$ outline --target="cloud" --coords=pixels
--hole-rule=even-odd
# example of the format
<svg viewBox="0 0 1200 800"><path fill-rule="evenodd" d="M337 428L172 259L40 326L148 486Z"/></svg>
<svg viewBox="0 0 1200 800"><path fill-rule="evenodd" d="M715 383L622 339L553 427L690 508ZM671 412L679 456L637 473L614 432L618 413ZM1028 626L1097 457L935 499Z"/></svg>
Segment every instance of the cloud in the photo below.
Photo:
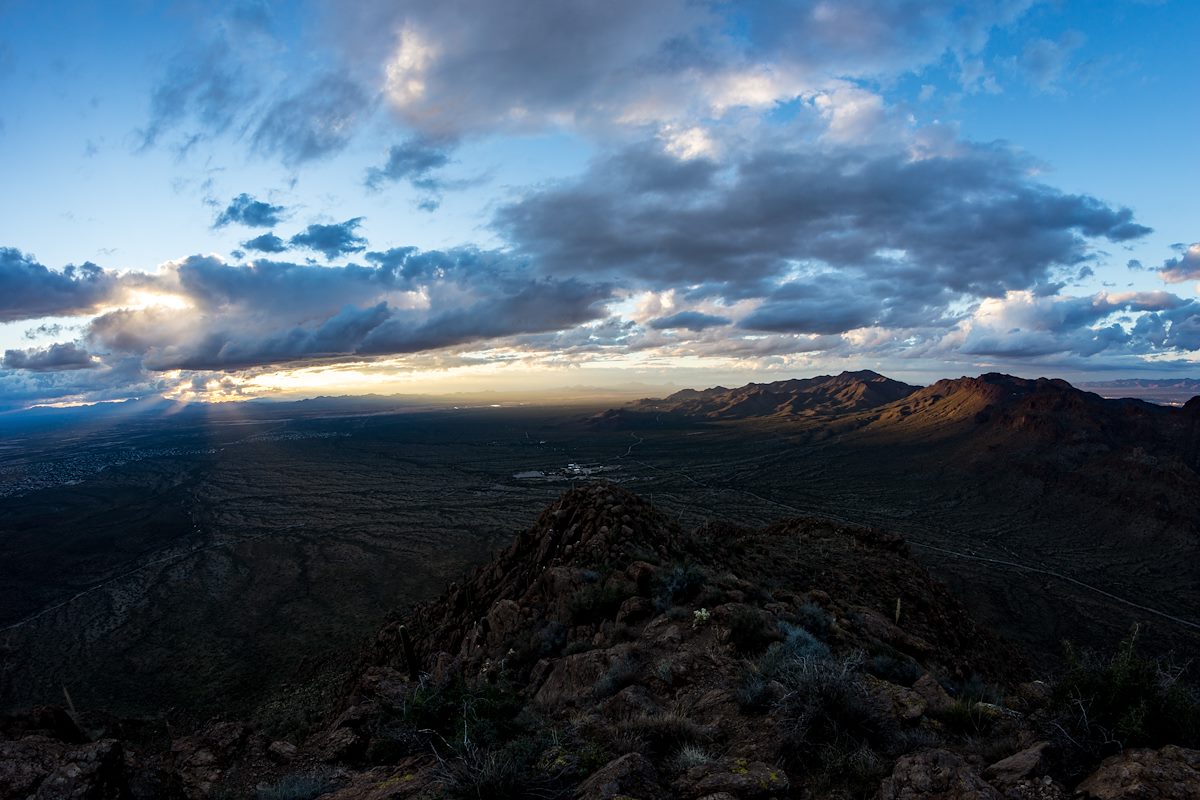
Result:
<svg viewBox="0 0 1200 800"><path fill-rule="evenodd" d="M409 315L398 315L371 332L363 342L360 353L408 353L516 334L558 330L606 316L602 303L611 296L610 287L573 280L555 281L542 279L520 285L511 293L479 301L469 306L445 311L414 325L405 318Z"/></svg>
<svg viewBox="0 0 1200 800"><path fill-rule="evenodd" d="M878 324L881 304L880 298L854 292L829 280L824 281L796 282L785 284L765 302L738 323L744 329L782 333L833 334Z"/></svg>
<svg viewBox="0 0 1200 800"><path fill-rule="evenodd" d="M58 402L95 402L107 400L121 400L159 394L169 389L171 384L168 378L145 373L138 358L110 358L90 369L35 371L24 369L0 369L0 411L24 408L37 403Z"/></svg>
<svg viewBox="0 0 1200 800"><path fill-rule="evenodd" d="M356 217L337 224L311 224L301 233L292 236L289 241L292 246L304 247L322 253L328 261L340 256L360 252L366 249L367 240L357 235L356 231L362 221L363 217Z"/></svg>
<svg viewBox="0 0 1200 800"><path fill-rule="evenodd" d="M348 58L384 69L386 101L404 126L433 137L575 126L641 125L720 117L744 108L765 109L844 79L876 81L915 71L952 53L962 58L980 53L993 29L1016 21L1033 2L1027 0L964 3L953 0L857 0L837 4L815 0L764 0L753 3L617 0L601 5L585 0L528 3L524 0L471 0L451 6L431 0L396 3L380 1L356 4L354 11L330 15Z"/></svg>
<svg viewBox="0 0 1200 800"><path fill-rule="evenodd" d="M52 344L46 349L6 350L2 362L3 367L9 369L18 369L39 372L64 371L95 368L98 364L86 350L73 343Z"/></svg>
<svg viewBox="0 0 1200 800"><path fill-rule="evenodd" d="M269 106L258 123L252 138L253 145L261 151L278 155L286 165L295 165L329 156L345 147L370 110L373 100L364 88L346 73L332 72L317 78L297 93L281 98Z"/></svg>
<svg viewBox="0 0 1200 800"><path fill-rule="evenodd" d="M1085 44L1086 38L1081 32L1068 30L1058 41L1042 38L1032 40L1025 45L1018 62L1020 68L1032 84L1044 93L1058 90L1060 82L1069 68L1071 60L1075 52Z"/></svg>
<svg viewBox="0 0 1200 800"><path fill-rule="evenodd" d="M119 280L116 275L90 262L78 266L69 265L60 271L51 270L15 248L0 247L0 322L39 318L49 316L70 316L88 313L112 298L119 290Z"/></svg>
<svg viewBox="0 0 1200 800"><path fill-rule="evenodd" d="M692 331L701 331L707 328L729 325L732 321L727 317L695 311L682 311L671 315L650 320L647 324L651 328L657 330L684 329Z"/></svg>
<svg viewBox="0 0 1200 800"><path fill-rule="evenodd" d="M612 286L575 279L557 280L531 275L526 264L501 252L465 248L443 252L401 248L369 255L374 266L349 265L334 267L266 261L241 266L228 264L214 256L195 256L165 265L157 279L159 290L186 298L191 308L185 313L163 306L113 310L92 320L86 336L94 348L123 357L138 357L147 370L237 370L269 365L370 358L384 355L411 354L509 336L559 330L608 315L604 305L612 298Z"/></svg>
<svg viewBox="0 0 1200 800"><path fill-rule="evenodd" d="M226 38L217 38L201 47L178 55L171 63L164 78L155 88L150 99L150 114L147 126L139 131L142 150L157 145L165 134L190 120L195 128L185 134L184 149L204 136L218 135L228 130L247 107L251 106L261 90L251 73L236 56L236 51Z"/></svg>
<svg viewBox="0 0 1200 800"><path fill-rule="evenodd" d="M1173 246L1181 253L1177 257L1165 260L1159 271L1161 278L1168 283L1177 283L1189 280L1200 280L1200 243L1193 243L1185 248L1182 244Z"/></svg>
<svg viewBox="0 0 1200 800"><path fill-rule="evenodd" d="M266 233L242 242L241 246L248 250L259 252L275 254L283 252L288 249L287 243L273 233Z"/></svg>
<svg viewBox="0 0 1200 800"><path fill-rule="evenodd" d="M450 163L448 149L444 143L418 138L412 138L390 148L386 162L382 167L372 168L367 171L366 184L372 188L379 188L384 182L409 181L415 188L436 193L441 187L441 182L432 174Z"/></svg>
<svg viewBox="0 0 1200 800"><path fill-rule="evenodd" d="M232 223L236 223L249 227L272 227L280 222L282 213L286 210L283 206L276 206L256 199L245 193L236 196L220 214L215 221L213 227L222 227Z"/></svg>
<svg viewBox="0 0 1200 800"><path fill-rule="evenodd" d="M1005 147L957 143L951 154L917 158L902 150L828 146L819 148L747 147L728 167L703 158L682 161L654 146L636 145L599 158L579 177L538 187L497 211L494 227L546 274L612 281L634 289L686 289L688 297L773 298L776 303L750 322L775 328L808 315L805 297L819 295L831 304L822 317L828 322L839 315L844 325L903 315L906 308L933 313L965 297L999 296L1013 289L1053 293L1059 271L1075 272L1093 257L1092 241L1127 242L1149 232L1129 212L1085 195L1067 194L1034 179L1026 159Z"/></svg>
<svg viewBox="0 0 1200 800"><path fill-rule="evenodd" d="M1167 292L1100 293L1086 297L1059 296L1040 297L1028 292L1010 292L1005 297L985 300L963 324L961 340L950 337L957 353L1017 359L1028 359L1058 354L1089 358L1105 352L1128 355L1141 355L1178 349L1186 337L1182 326L1176 330L1176 322L1185 325L1200 312L1200 305ZM1142 312L1133 323L1120 324L1119 316Z"/></svg>

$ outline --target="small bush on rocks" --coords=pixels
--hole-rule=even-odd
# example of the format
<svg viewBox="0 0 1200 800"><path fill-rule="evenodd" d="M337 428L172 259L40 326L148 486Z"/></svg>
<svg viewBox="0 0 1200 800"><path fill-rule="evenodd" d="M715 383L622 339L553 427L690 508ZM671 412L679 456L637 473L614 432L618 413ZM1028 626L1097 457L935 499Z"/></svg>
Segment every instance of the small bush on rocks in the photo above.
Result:
<svg viewBox="0 0 1200 800"><path fill-rule="evenodd" d="M1067 649L1068 669L1054 687L1050 710L1050 731L1067 753L1084 766L1127 747L1159 747L1166 744L1200 747L1200 699L1182 680L1185 670L1166 661L1141 656L1137 651L1137 629L1109 656Z"/></svg>
<svg viewBox="0 0 1200 800"><path fill-rule="evenodd" d="M612 696L622 689L636 682L639 670L639 661L631 653L617 660L596 683L593 689L596 698L604 698Z"/></svg>
<svg viewBox="0 0 1200 800"><path fill-rule="evenodd" d="M894 651L880 652L871 657L866 663L865 668L867 672L881 679L897 685L911 687L923 674L922 668L912 659Z"/></svg>
<svg viewBox="0 0 1200 800"><path fill-rule="evenodd" d="M635 593L635 588L628 584L608 582L590 585L576 592L569 602L569 611L572 621L576 624L593 624L614 618L622 603Z"/></svg>
<svg viewBox="0 0 1200 800"><path fill-rule="evenodd" d="M833 619L822 607L813 602L806 602L797 609L796 616L801 627L822 640L826 640L832 632Z"/></svg>
<svg viewBox="0 0 1200 800"><path fill-rule="evenodd" d="M712 763L712 758L702 747L692 744L686 744L679 749L670 761L670 767L679 772L685 772L690 769Z"/></svg>
<svg viewBox="0 0 1200 800"><path fill-rule="evenodd" d="M441 760L439 767L441 782L446 797L464 800L512 800L543 797L556 797L562 794L562 775L556 771L543 769L538 760L542 743L525 736L502 746L483 748L468 748L454 758Z"/></svg>
<svg viewBox="0 0 1200 800"><path fill-rule="evenodd" d="M692 598L703 587L707 580L707 575L702 569L690 564L676 566L662 577L660 585L656 604L660 610L664 610Z"/></svg>
<svg viewBox="0 0 1200 800"><path fill-rule="evenodd" d="M729 629L729 640L737 652L746 654L760 652L781 637L779 626L771 615L751 607L741 606L736 608L727 621Z"/></svg>

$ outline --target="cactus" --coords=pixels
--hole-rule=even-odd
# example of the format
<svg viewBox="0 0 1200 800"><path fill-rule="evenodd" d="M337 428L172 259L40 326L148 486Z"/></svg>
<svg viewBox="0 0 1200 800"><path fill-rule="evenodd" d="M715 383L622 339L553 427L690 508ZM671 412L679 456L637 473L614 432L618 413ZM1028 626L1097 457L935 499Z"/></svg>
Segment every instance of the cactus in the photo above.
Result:
<svg viewBox="0 0 1200 800"><path fill-rule="evenodd" d="M399 632L405 662L411 679L414 681L420 680L420 666L410 637L407 630L406 626L400 625Z"/></svg>

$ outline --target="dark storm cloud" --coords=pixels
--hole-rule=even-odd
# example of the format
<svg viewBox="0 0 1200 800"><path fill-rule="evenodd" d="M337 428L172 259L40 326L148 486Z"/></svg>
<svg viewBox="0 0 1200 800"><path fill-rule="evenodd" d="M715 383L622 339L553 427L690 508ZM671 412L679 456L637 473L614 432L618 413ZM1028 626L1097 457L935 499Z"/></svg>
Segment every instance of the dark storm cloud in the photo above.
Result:
<svg viewBox="0 0 1200 800"><path fill-rule="evenodd" d="M559 330L605 316L613 287L574 279L554 280L530 276L527 265L501 252L467 248L442 252L400 248L369 255L374 266L349 265L334 267L267 261L232 266L213 256L193 256L175 263L158 279L160 287L189 299L193 308L186 314L160 307L115 310L92 320L86 335L93 346L105 352L140 357L147 370L219 370L414 353L520 334Z"/></svg>
<svg viewBox="0 0 1200 800"><path fill-rule="evenodd" d="M273 233L266 233L256 237L242 242L241 246L247 250L266 253L275 254L283 252L288 249L287 243Z"/></svg>
<svg viewBox="0 0 1200 800"><path fill-rule="evenodd" d="M783 333L830 334L878 324L882 299L825 283L815 281L806 283L788 283L776 292L765 302L738 323L743 329Z"/></svg>
<svg viewBox="0 0 1200 800"><path fill-rule="evenodd" d="M278 155L285 164L294 165L328 156L344 148L369 112L373 99L357 81L344 73L330 73L318 78L294 95L280 98L268 108L258 123L252 138L254 146L260 150Z"/></svg>
<svg viewBox="0 0 1200 800"><path fill-rule="evenodd" d="M138 358L112 358L92 369L60 370L38 372L25 369L0 369L0 411L24 408L32 404L57 400L71 400L85 402L94 402L106 400L120 400L160 393L169 388L167 381L160 377L149 375L145 372Z"/></svg>
<svg viewBox="0 0 1200 800"><path fill-rule="evenodd" d="M366 249L367 243L366 239L355 234L362 221L363 217L356 217L340 223L330 224L311 224L301 233L292 236L289 241L292 246L303 247L322 253L328 261L340 256L360 252Z"/></svg>
<svg viewBox="0 0 1200 800"><path fill-rule="evenodd" d="M685 329L693 331L701 331L707 328L729 325L732 321L726 317L695 311L682 311L671 315L650 320L647 325L651 328L658 330Z"/></svg>
<svg viewBox="0 0 1200 800"><path fill-rule="evenodd" d="M1172 246L1180 253L1177 257L1165 260L1159 272L1163 280L1170 283L1176 283L1191 280L1200 280L1200 243L1194 243L1189 246L1179 244Z"/></svg>
<svg viewBox="0 0 1200 800"><path fill-rule="evenodd" d="M535 333L566 328L606 316L603 304L611 295L611 287L571 279L563 281L540 280L528 282L510 294L485 299L464 308L455 308L435 315L415 326L399 315L370 333L359 351L363 353L409 353L522 333Z"/></svg>
<svg viewBox="0 0 1200 800"><path fill-rule="evenodd" d="M1150 231L1133 221L1132 213L1088 196L1067 194L1030 178L1027 162L1004 147L961 145L959 155L914 160L906 153L846 149L809 152L763 149L724 170L700 158L684 162L651 148L633 148L596 161L582 177L537 189L498 211L494 225L525 255L550 275L580 275L650 288L690 287L688 296L775 297L750 323L771 330L831 330L839 325L864 324L914 306L945 305L960 296L997 296L1014 289L1054 292L1056 271L1079 267L1091 257L1091 239L1126 242ZM837 285L820 287L827 309L811 299L812 280L794 279L790 289L778 285L798 270L803 274L836 273L849 297L837 298Z"/></svg>
<svg viewBox="0 0 1200 800"><path fill-rule="evenodd" d="M214 227L222 227L232 223L236 223L249 227L272 227L280 222L282 213L286 210L283 206L278 206L257 200L246 193L242 193L233 199L217 218L214 223Z"/></svg>
<svg viewBox="0 0 1200 800"><path fill-rule="evenodd" d="M45 349L6 350L1 365L7 369L18 369L39 372L64 371L95 368L97 364L86 350L73 343L61 343L52 345Z"/></svg>
<svg viewBox="0 0 1200 800"><path fill-rule="evenodd" d="M65 316L87 313L111 298L118 289L119 280L116 275L88 262L80 266L70 265L59 271L51 270L15 248L0 247L0 322L5 322L49 316Z"/></svg>

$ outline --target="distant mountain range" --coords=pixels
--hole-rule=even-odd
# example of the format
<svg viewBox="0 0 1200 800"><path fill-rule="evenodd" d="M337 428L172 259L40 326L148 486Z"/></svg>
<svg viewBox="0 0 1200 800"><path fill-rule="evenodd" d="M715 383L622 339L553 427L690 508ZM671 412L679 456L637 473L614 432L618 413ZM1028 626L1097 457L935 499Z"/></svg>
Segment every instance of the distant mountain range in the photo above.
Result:
<svg viewBox="0 0 1200 800"><path fill-rule="evenodd" d="M752 419L805 420L856 415L859 422L879 428L893 426L912 431L923 428L945 430L947 425L966 420L982 421L1002 408L1013 425L1018 416L1030 424L1031 415L1054 413L1064 423L1064 415L1097 413L1122 415L1153 414L1157 407L1132 395L1159 392L1183 399L1170 404L1183 406L1188 399L1200 395L1200 381L1189 379L1166 381L1128 380L1086 386L1130 390L1126 393L1083 391L1060 379L1027 379L996 373L942 380L924 388L907 384L868 370L764 383L752 383L736 388L685 389L660 399L642 399L620 408L608 410L592 418L595 425L613 427L636 427L679 417L691 421ZM879 412L868 419L861 416L862 412Z"/></svg>
<svg viewBox="0 0 1200 800"><path fill-rule="evenodd" d="M827 416L871 409L902 399L918 391L919 387L891 379L870 370L865 370L803 379L793 379L761 384L751 383L739 388L716 387L703 390L685 389L662 399L642 399L624 408L606 412L595 419L597 424L618 426L636 419L633 415L662 414L715 420L771 417L780 419Z"/></svg>
<svg viewBox="0 0 1200 800"><path fill-rule="evenodd" d="M1188 378L1172 378L1170 379L1124 379L1081 383L1079 387L1106 397L1134 397L1153 402L1174 405L1181 405L1191 398L1200 395L1200 379Z"/></svg>

